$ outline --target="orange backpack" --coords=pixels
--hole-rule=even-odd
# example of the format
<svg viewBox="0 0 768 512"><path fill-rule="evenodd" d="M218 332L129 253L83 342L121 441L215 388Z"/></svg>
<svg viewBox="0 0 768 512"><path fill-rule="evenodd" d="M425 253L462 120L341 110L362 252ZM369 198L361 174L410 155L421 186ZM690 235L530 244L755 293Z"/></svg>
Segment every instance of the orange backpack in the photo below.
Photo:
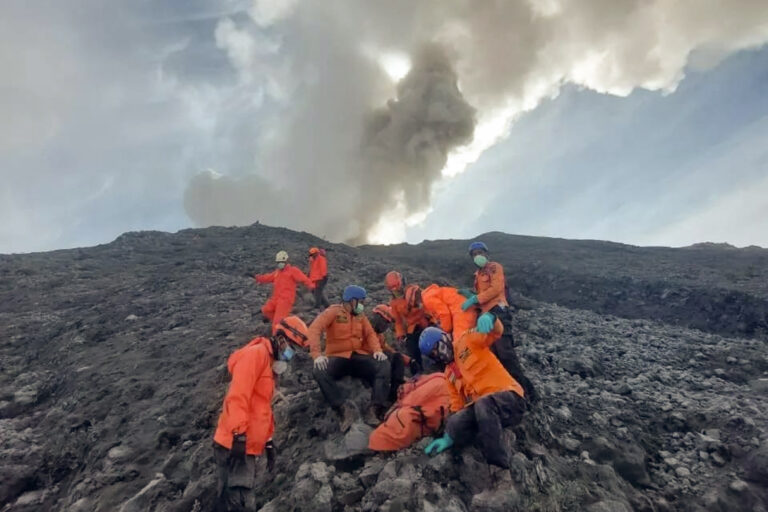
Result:
<svg viewBox="0 0 768 512"><path fill-rule="evenodd" d="M417 377L406 382L400 387L398 401L393 405L384 421L371 435L369 439L369 448L378 451L393 451L408 447L416 441L441 429L449 410L450 398L449 385L445 376L441 372Z"/></svg>

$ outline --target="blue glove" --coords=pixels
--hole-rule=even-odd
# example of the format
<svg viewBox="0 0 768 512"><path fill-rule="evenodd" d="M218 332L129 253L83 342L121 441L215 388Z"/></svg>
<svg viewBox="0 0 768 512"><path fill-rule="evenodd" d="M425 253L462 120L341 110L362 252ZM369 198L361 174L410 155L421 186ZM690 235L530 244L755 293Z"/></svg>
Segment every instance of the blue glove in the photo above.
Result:
<svg viewBox="0 0 768 512"><path fill-rule="evenodd" d="M461 307L462 311L466 311L468 309L472 306L478 303L477 295L472 295L470 298L465 301L464 302Z"/></svg>
<svg viewBox="0 0 768 512"><path fill-rule="evenodd" d="M492 332L495 321L495 318L493 314L489 312L486 312L479 317L477 321L476 330L479 333L486 334Z"/></svg>
<svg viewBox="0 0 768 512"><path fill-rule="evenodd" d="M451 447L454 443L453 439L446 433L440 438L434 439L425 449L425 453L428 455L438 454L442 452Z"/></svg>

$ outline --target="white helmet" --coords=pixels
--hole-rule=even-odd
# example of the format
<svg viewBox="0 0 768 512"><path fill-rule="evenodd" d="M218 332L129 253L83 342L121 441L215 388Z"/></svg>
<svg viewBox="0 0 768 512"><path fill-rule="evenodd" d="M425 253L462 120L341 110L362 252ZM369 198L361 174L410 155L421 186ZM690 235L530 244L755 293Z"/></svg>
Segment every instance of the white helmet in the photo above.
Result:
<svg viewBox="0 0 768 512"><path fill-rule="evenodd" d="M276 254L275 261L279 263L282 262L287 262L289 258L288 253L285 251L281 250Z"/></svg>

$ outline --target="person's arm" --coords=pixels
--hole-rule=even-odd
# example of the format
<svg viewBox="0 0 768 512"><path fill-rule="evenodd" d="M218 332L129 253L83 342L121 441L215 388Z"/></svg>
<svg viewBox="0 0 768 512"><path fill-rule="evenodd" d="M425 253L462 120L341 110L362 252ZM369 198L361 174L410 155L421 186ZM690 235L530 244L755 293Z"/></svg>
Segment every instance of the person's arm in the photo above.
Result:
<svg viewBox="0 0 768 512"><path fill-rule="evenodd" d="M310 349L310 356L314 359L321 355L320 348L320 344L322 333L326 331L328 327L332 324L336 316L335 308L331 307L319 314L311 324L308 331L308 342Z"/></svg>
<svg viewBox="0 0 768 512"><path fill-rule="evenodd" d="M259 352L255 350L248 350L235 365L232 372L232 378L229 389L224 401L224 408L230 416L233 426L232 434L245 434L248 428L250 404L255 384L259 374L263 371L263 357L259 358Z"/></svg>
<svg viewBox="0 0 768 512"><path fill-rule="evenodd" d="M293 277L295 281L302 283L309 289L315 289L315 284L297 267L292 267L293 271Z"/></svg>
<svg viewBox="0 0 768 512"><path fill-rule="evenodd" d="M259 274L254 276L255 281L260 284L270 283L274 282L276 275L276 271L275 271L265 274Z"/></svg>
<svg viewBox="0 0 768 512"><path fill-rule="evenodd" d="M477 301L481 306L493 299L504 294L505 284L503 269L501 267L498 263L493 262L489 264L493 267L489 269L490 277L490 284L489 288L480 293L477 294Z"/></svg>

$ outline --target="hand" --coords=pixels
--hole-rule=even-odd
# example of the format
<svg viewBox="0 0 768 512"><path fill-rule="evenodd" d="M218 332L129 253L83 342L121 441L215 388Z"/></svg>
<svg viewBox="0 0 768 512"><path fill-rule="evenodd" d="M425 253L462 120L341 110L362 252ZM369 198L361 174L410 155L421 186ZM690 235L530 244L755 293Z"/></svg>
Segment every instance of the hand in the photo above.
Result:
<svg viewBox="0 0 768 512"><path fill-rule="evenodd" d="M466 311L468 309L472 306L478 303L477 295L472 295L470 298L465 301L464 302L461 307L462 311Z"/></svg>
<svg viewBox="0 0 768 512"><path fill-rule="evenodd" d="M277 454L277 450L272 440L270 438L265 445L265 450L267 461L267 467L268 471L272 472L275 466Z"/></svg>
<svg viewBox="0 0 768 512"><path fill-rule="evenodd" d="M489 312L486 312L479 317L477 321L476 330L479 333L485 334L490 333L493 329L495 318L493 314Z"/></svg>
<svg viewBox="0 0 768 512"><path fill-rule="evenodd" d="M387 360L387 356L381 351L378 351L373 354L374 359L375 359L378 361L385 361Z"/></svg>
<svg viewBox="0 0 768 512"><path fill-rule="evenodd" d="M232 448L231 446L229 457L228 457L230 468L234 467L239 461L245 461L246 457L246 434L234 434L233 437Z"/></svg>
<svg viewBox="0 0 768 512"><path fill-rule="evenodd" d="M438 454L442 452L451 447L454 443L451 437L446 433L440 438L434 439L425 449L425 453L428 455Z"/></svg>
<svg viewBox="0 0 768 512"><path fill-rule="evenodd" d="M321 371L325 371L327 369L328 365L328 359L325 355L321 355L314 359L314 368Z"/></svg>

